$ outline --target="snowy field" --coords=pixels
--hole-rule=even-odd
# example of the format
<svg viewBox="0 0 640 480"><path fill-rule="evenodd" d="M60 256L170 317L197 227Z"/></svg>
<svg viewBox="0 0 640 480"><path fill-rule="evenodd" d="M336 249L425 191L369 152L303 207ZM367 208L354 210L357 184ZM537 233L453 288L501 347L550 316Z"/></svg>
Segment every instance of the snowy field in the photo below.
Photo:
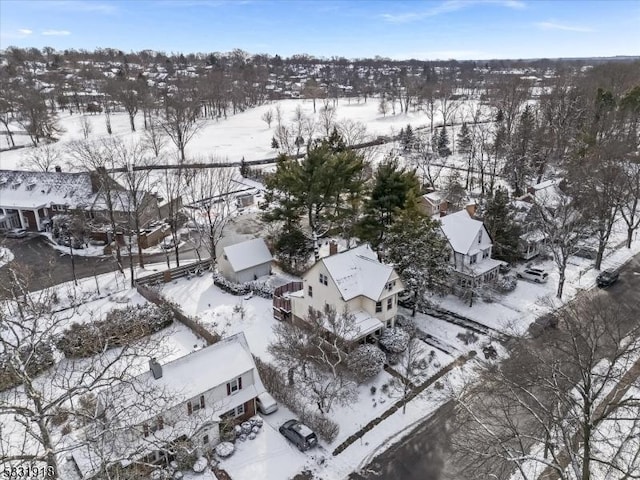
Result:
<svg viewBox="0 0 640 480"><path fill-rule="evenodd" d="M316 137L324 136L324 128L321 124L320 111L323 103L317 100L315 115L312 100L293 99L277 101L247 110L224 119L214 120L204 120L202 127L187 146L186 151L188 158L205 160L211 157L223 161L255 160L274 156L278 153L270 147L277 123L275 118L270 127L261 118L268 110L275 112L278 105L282 113L282 122L289 125L293 122L296 109L300 107L304 115L314 120ZM340 99L336 106L334 123L355 122L363 124L366 128L366 139L394 135L409 124L414 128L427 126L430 120L423 111L382 115L378 110L379 102L378 98L369 98L367 102L345 99ZM63 130L58 142L53 145L53 149L62 153L71 141L84 140L81 124L82 115L71 115L66 110L58 115L58 121ZM144 130L142 115L136 117L137 132L131 132L128 115L124 112L111 114L112 136L127 141L141 140ZM2 169L20 169L34 147L2 152ZM108 137L103 114L92 115L84 115L91 125L90 141ZM479 105L474 100L461 103L456 116L457 121L469 120L471 113ZM165 153L171 157L175 151L173 144L166 144ZM436 114L435 125L441 123L441 119ZM455 129L449 132L450 138L455 138Z"/></svg>

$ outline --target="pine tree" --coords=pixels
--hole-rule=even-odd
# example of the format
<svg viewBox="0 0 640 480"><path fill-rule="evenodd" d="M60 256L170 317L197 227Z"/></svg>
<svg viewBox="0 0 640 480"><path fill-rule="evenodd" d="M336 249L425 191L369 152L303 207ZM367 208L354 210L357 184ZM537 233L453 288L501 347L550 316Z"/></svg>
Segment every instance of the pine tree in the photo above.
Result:
<svg viewBox="0 0 640 480"><path fill-rule="evenodd" d="M441 157L447 157L451 155L451 151L449 147L449 140L447 131L445 126L443 126L438 137L437 148L438 155Z"/></svg>
<svg viewBox="0 0 640 480"><path fill-rule="evenodd" d="M408 124L405 130L401 130L400 137L401 141L404 151L407 151L412 149L415 143L415 135L412 128L410 124Z"/></svg>
<svg viewBox="0 0 640 480"><path fill-rule="evenodd" d="M470 154L472 147L472 141L470 131L466 122L464 122L458 135L457 141L458 151L462 154L466 156Z"/></svg>
<svg viewBox="0 0 640 480"><path fill-rule="evenodd" d="M518 248L519 238L521 233L519 225L513 220L513 212L510 206L509 201L508 194L505 189L498 187L493 196L488 199L484 219L484 223L493 241L493 248L492 253L494 258L510 262L515 261L518 257Z"/></svg>
<svg viewBox="0 0 640 480"><path fill-rule="evenodd" d="M388 238L386 242L388 256L402 280L407 290L412 291L415 299L413 316L424 301L424 296L427 291L443 293L449 290L448 280L450 268L448 260L449 250L448 243L441 233L439 222L422 213L416 196L411 192L408 197L405 207L395 220L390 229Z"/></svg>
<svg viewBox="0 0 640 480"><path fill-rule="evenodd" d="M513 189L516 196L522 195L527 178L531 176L533 171L532 160L534 153L535 118L531 106L527 105L521 115L514 135L512 136L505 168L505 173Z"/></svg>
<svg viewBox="0 0 640 480"><path fill-rule="evenodd" d="M276 138L274 137L272 137L271 146L272 149L279 149L279 144Z"/></svg>
<svg viewBox="0 0 640 480"><path fill-rule="evenodd" d="M249 173L249 168L247 164L246 163L244 156L243 156L240 163L239 173L243 178L247 178Z"/></svg>
<svg viewBox="0 0 640 480"><path fill-rule="evenodd" d="M380 165L375 174L373 187L369 198L366 202L364 208L365 214L358 229L360 238L369 242L374 248L378 248L384 241L387 230L393 222L398 213L404 206L411 191L419 192L419 181L414 171L408 171L399 167L397 159L389 159Z"/></svg>

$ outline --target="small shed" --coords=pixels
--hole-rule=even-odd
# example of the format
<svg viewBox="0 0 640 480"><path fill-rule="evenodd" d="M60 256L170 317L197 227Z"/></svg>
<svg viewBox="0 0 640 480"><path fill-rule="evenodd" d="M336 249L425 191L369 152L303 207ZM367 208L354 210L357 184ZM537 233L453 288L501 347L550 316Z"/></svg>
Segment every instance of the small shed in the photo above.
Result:
<svg viewBox="0 0 640 480"><path fill-rule="evenodd" d="M238 283L248 282L271 273L271 265L273 258L262 238L255 239L225 247L222 252L218 260L219 271L227 280Z"/></svg>

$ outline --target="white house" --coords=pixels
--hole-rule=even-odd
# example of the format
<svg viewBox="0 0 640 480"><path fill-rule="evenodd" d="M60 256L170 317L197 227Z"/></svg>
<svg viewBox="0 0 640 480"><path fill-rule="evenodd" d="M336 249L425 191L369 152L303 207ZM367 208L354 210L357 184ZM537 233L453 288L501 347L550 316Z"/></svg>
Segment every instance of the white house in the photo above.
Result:
<svg viewBox="0 0 640 480"><path fill-rule="evenodd" d="M242 283L255 280L271 273L271 266L273 258L263 239L257 238L233 245L225 247L218 259L218 266L221 273L227 280L238 283Z"/></svg>
<svg viewBox="0 0 640 480"><path fill-rule="evenodd" d="M492 241L483 222L472 218L466 208L458 212L440 218L442 232L448 241L453 254L448 257L456 275L456 283L460 286L467 286L469 281L476 285L492 280L497 277L499 267L502 262L491 258Z"/></svg>
<svg viewBox="0 0 640 480"><path fill-rule="evenodd" d="M346 309L354 315L356 324L354 329L345 340L352 342L363 340L370 335L379 335L384 327L394 327L397 310L397 295L405 289L393 267L380 263L375 252L366 244L350 250L332 255L321 259L303 275L303 289L290 293L291 309L294 320L303 320L308 316L309 308L322 312L327 304L332 306L339 315Z"/></svg>
<svg viewBox="0 0 640 480"><path fill-rule="evenodd" d="M256 410L255 398L265 390L243 332L220 340L215 344L162 365L152 359L149 363L150 369L131 380L99 393L97 398L96 421L81 434L87 439L94 437L96 441L87 441L85 446L73 450L72 455L82 479L93 478L104 463L120 462L124 465L138 461L146 463L159 463L173 460L162 447L178 440L189 440L202 454L218 444L223 430L254 415Z"/></svg>

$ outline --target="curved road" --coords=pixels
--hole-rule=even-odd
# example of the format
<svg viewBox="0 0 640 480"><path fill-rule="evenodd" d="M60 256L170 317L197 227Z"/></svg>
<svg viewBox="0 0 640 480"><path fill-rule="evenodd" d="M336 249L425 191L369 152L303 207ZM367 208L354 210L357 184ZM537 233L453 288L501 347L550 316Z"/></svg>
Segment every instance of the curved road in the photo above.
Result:
<svg viewBox="0 0 640 480"><path fill-rule="evenodd" d="M350 476L350 480L477 480L477 478L463 478L448 473L447 463L451 460L451 446L449 441L448 424L455 414L454 405L451 401L444 405L417 427L402 441L396 444L376 457L365 467ZM598 295L609 296L613 302L640 305L640 255L637 255L620 270L620 281L606 289L599 290ZM517 355L517 345L512 354ZM500 480L496 475L496 480Z"/></svg>

